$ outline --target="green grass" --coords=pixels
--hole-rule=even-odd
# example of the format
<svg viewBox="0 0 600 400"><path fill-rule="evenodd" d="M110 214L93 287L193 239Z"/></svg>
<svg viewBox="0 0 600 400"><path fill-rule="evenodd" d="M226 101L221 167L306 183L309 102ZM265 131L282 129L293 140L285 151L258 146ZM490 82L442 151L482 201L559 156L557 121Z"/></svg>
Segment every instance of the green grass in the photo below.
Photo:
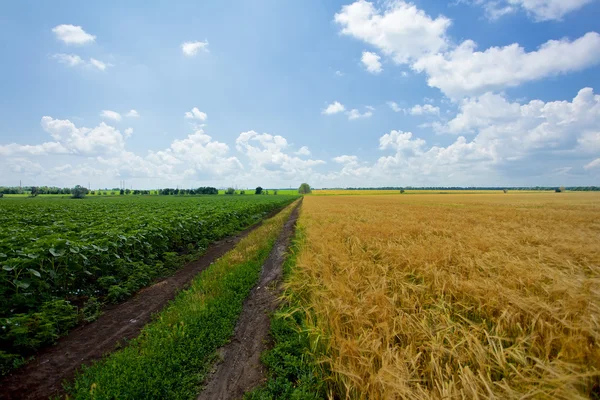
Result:
<svg viewBox="0 0 600 400"><path fill-rule="evenodd" d="M326 399L326 386L323 379L325 375L310 350L310 339L304 328L306 314L297 307L298 301L290 291L286 290L284 302L273 317L271 323L271 335L274 341L274 347L262 354L261 359L268 369L268 379L263 385L245 394L244 400L267 400L286 399L303 400ZM284 264L284 275L286 279L293 273L296 263L296 254L299 249L298 243L302 240L302 233L297 229L293 242L292 249Z"/></svg>
<svg viewBox="0 0 600 400"><path fill-rule="evenodd" d="M291 205L276 216L264 222L262 226L251 233L232 250L196 278L189 289L180 292L174 301L158 315L156 319L145 327L137 338L131 341L127 347L112 354L103 360L83 369L72 383L65 385L70 397L77 399L190 399L197 395L206 372L215 360L215 351L227 342L232 334L242 308L243 302L258 279L262 266L291 211Z"/></svg>

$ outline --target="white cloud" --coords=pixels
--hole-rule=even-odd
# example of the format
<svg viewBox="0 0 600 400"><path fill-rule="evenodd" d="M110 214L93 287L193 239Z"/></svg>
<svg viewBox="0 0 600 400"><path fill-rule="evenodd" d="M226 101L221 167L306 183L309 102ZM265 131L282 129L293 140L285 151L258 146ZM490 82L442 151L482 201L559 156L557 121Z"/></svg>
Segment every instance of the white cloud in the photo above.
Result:
<svg viewBox="0 0 600 400"><path fill-rule="evenodd" d="M449 97L455 99L520 85L527 82L577 71L600 64L600 35L594 31L574 40L564 39L547 41L536 50L528 52L517 43L501 47L491 47L482 51L476 51L477 44L472 40L465 40L456 47L447 36L447 31L451 23L450 19L440 16L434 19L411 3L400 0L385 2L386 8L378 9L371 3L364 0L359 0L345 6L333 18L340 25L342 34L354 37L374 46L398 64L408 64L413 71L426 74L429 86L438 88ZM504 0L508 7L522 7L541 17L551 17L582 6L588 0ZM373 56L366 60L371 62L371 72L377 72L379 60L375 53L367 53ZM406 71L400 71L404 77ZM484 0L473 0L480 3Z"/></svg>
<svg viewBox="0 0 600 400"><path fill-rule="evenodd" d="M386 103L388 104L388 106L395 112L400 112L404 110L395 102L391 101L390 101Z"/></svg>
<svg viewBox="0 0 600 400"><path fill-rule="evenodd" d="M186 112L185 114L185 118L188 119L193 119L202 121L206 121L207 117L207 113L202 112L196 107L195 107L190 111L192 112Z"/></svg>
<svg viewBox="0 0 600 400"><path fill-rule="evenodd" d="M112 64L106 63L93 58L90 58L87 62L83 60L80 56L73 54L69 54L59 53L53 55L52 58L56 59L60 63L65 64L70 67L83 66L83 67L94 68L103 71L108 67L114 66Z"/></svg>
<svg viewBox="0 0 600 400"><path fill-rule="evenodd" d="M327 108L322 111L322 114L326 115L330 115L338 113L343 112L345 109L344 105L343 105L337 101L334 101L334 102L327 106Z"/></svg>
<svg viewBox="0 0 600 400"><path fill-rule="evenodd" d="M304 159L287 154L288 142L284 137L277 135L271 135L267 133L259 134L254 131L242 132L236 140L236 147L238 151L246 155L249 160L249 164L252 168L251 173L257 174L265 179L270 177L273 179L279 179L283 176L289 179L300 179L312 173L312 167L326 163L322 160Z"/></svg>
<svg viewBox="0 0 600 400"><path fill-rule="evenodd" d="M343 156L338 156L333 158L333 161L340 164L344 164L357 165L358 163L358 157L353 155L341 155Z"/></svg>
<svg viewBox="0 0 600 400"><path fill-rule="evenodd" d="M182 52L185 56L190 57L197 55L201 51L208 52L208 42L206 39L205 41L185 42L181 45Z"/></svg>
<svg viewBox="0 0 600 400"><path fill-rule="evenodd" d="M372 110L370 109L367 111L361 114L357 109L353 109L346 113L348 116L348 120L353 120L361 118L368 118L372 116L373 114Z"/></svg>
<svg viewBox="0 0 600 400"><path fill-rule="evenodd" d="M565 39L547 41L537 51L527 52L516 43L505 47L492 47L482 52L475 51L477 45L469 39L455 49L447 53L424 56L411 67L417 71L427 73L429 86L439 88L447 95L454 98L472 94L479 94L490 90L501 89L505 87L516 86L528 81L538 80L547 77L580 70L600 63L600 34L591 32L573 41Z"/></svg>
<svg viewBox="0 0 600 400"><path fill-rule="evenodd" d="M52 57L57 60L58 60L59 63L62 63L72 67L83 64L84 60L80 57L78 55L70 54L65 54L62 53L58 54L54 54Z"/></svg>
<svg viewBox="0 0 600 400"><path fill-rule="evenodd" d="M341 33L364 41L376 47L399 64L408 63L426 55L444 50L447 46L446 31L452 22L444 16L433 19L414 5L401 0L390 2L385 10L377 10L372 3L360 0L348 5L343 6L340 13L335 14L334 20L342 27Z"/></svg>
<svg viewBox="0 0 600 400"><path fill-rule="evenodd" d="M294 153L297 155L309 156L312 154L307 146L303 146L296 152Z"/></svg>
<svg viewBox="0 0 600 400"><path fill-rule="evenodd" d="M130 138L132 135L134 131L133 128L127 128L126 130L125 128L124 135L125 133L125 138Z"/></svg>
<svg viewBox="0 0 600 400"><path fill-rule="evenodd" d="M100 112L101 117L105 118L106 119L110 119L116 121L121 121L122 117L119 113L114 111L108 110L102 110L101 114Z"/></svg>
<svg viewBox="0 0 600 400"><path fill-rule="evenodd" d="M81 26L76 26L68 24L63 24L57 26L52 29L52 31L58 39L69 45L73 44L78 45L82 45L90 43L95 41L96 36L86 33Z"/></svg>
<svg viewBox="0 0 600 400"><path fill-rule="evenodd" d="M344 73L342 71L336 70L335 73L336 76L340 77L344 76Z"/></svg>
<svg viewBox="0 0 600 400"><path fill-rule="evenodd" d="M99 69L97 70L105 71L107 67L109 67L114 66L111 64L102 62L102 61L92 58L90 58L89 63L89 65L93 67Z"/></svg>
<svg viewBox="0 0 600 400"><path fill-rule="evenodd" d="M136 118L140 116L138 112L134 109L132 109L124 115L127 117L131 117Z"/></svg>
<svg viewBox="0 0 600 400"><path fill-rule="evenodd" d="M383 71L382 66L380 60L380 56L373 52L363 51L361 61L363 63L367 71L373 74L377 74Z"/></svg>
<svg viewBox="0 0 600 400"><path fill-rule="evenodd" d="M483 5L487 16L491 19L496 19L508 14L513 13L521 9L528 13L535 21L561 20L567 14L575 11L589 4L594 0L473 0L475 4Z"/></svg>
<svg viewBox="0 0 600 400"><path fill-rule="evenodd" d="M597 158L584 166L584 169L587 170L598 168L600 168L600 158Z"/></svg>
<svg viewBox="0 0 600 400"><path fill-rule="evenodd" d="M416 105L409 109L406 109L405 112L409 114L414 116L429 115L439 115L440 111L439 107L435 106L433 106L430 104L426 104L422 105Z"/></svg>

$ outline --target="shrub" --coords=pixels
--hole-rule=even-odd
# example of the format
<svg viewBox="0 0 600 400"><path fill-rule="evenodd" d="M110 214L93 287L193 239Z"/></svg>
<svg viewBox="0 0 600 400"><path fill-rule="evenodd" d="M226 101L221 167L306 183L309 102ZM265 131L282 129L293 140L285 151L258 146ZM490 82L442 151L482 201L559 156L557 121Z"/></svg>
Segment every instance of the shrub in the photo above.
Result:
<svg viewBox="0 0 600 400"><path fill-rule="evenodd" d="M308 194L312 192L311 188L310 188L309 184L305 183L302 183L299 188L298 191L298 193L303 194Z"/></svg>
<svg viewBox="0 0 600 400"><path fill-rule="evenodd" d="M72 198L82 199L83 198L87 195L88 191L88 189L79 185L75 186L71 191L71 194Z"/></svg>
<svg viewBox="0 0 600 400"><path fill-rule="evenodd" d="M255 190L255 194L258 195L262 194L263 190L263 188L259 186L259 188L258 186Z"/></svg>
<svg viewBox="0 0 600 400"><path fill-rule="evenodd" d="M87 301L84 305L82 311L83 320L87 322L92 322L96 320L101 314L101 310L102 304L97 298L92 296Z"/></svg>
<svg viewBox="0 0 600 400"><path fill-rule="evenodd" d="M273 194L276 195L278 194L278 190L273 190Z"/></svg>
<svg viewBox="0 0 600 400"><path fill-rule="evenodd" d="M234 195L235 193L235 189L230 187L226 189L225 194L228 195Z"/></svg>
<svg viewBox="0 0 600 400"><path fill-rule="evenodd" d="M241 190L240 193L240 195L245 195L245 190Z"/></svg>

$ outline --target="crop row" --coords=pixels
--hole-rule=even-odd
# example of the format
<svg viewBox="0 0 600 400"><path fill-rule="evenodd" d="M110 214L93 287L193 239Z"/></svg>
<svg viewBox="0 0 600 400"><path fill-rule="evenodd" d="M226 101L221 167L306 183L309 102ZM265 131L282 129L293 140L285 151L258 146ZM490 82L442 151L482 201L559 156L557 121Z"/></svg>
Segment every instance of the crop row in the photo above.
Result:
<svg viewBox="0 0 600 400"><path fill-rule="evenodd" d="M182 254L200 251L213 241L230 234L260 220L265 214L292 201L294 196L229 198L206 197L182 198L160 197L88 199L83 200L61 199L17 199L2 203L0 242L0 345L10 351L0 351L0 368L4 373L18 364L26 354L55 339L82 319L92 319L97 315L101 300L116 302L125 298L157 277L165 275L179 266Z"/></svg>

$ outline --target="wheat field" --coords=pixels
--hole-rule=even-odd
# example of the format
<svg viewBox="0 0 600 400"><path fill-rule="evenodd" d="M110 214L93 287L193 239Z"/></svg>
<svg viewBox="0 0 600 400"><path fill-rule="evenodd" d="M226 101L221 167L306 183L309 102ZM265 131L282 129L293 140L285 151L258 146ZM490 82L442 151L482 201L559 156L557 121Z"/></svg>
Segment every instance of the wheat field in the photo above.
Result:
<svg viewBox="0 0 600 400"><path fill-rule="evenodd" d="M326 372L331 398L364 399L554 398L563 399L598 398L600 389L600 195L593 193L471 194L393 196L305 196L299 224L299 248L296 268L287 286L301 301L309 323L312 348Z"/></svg>

